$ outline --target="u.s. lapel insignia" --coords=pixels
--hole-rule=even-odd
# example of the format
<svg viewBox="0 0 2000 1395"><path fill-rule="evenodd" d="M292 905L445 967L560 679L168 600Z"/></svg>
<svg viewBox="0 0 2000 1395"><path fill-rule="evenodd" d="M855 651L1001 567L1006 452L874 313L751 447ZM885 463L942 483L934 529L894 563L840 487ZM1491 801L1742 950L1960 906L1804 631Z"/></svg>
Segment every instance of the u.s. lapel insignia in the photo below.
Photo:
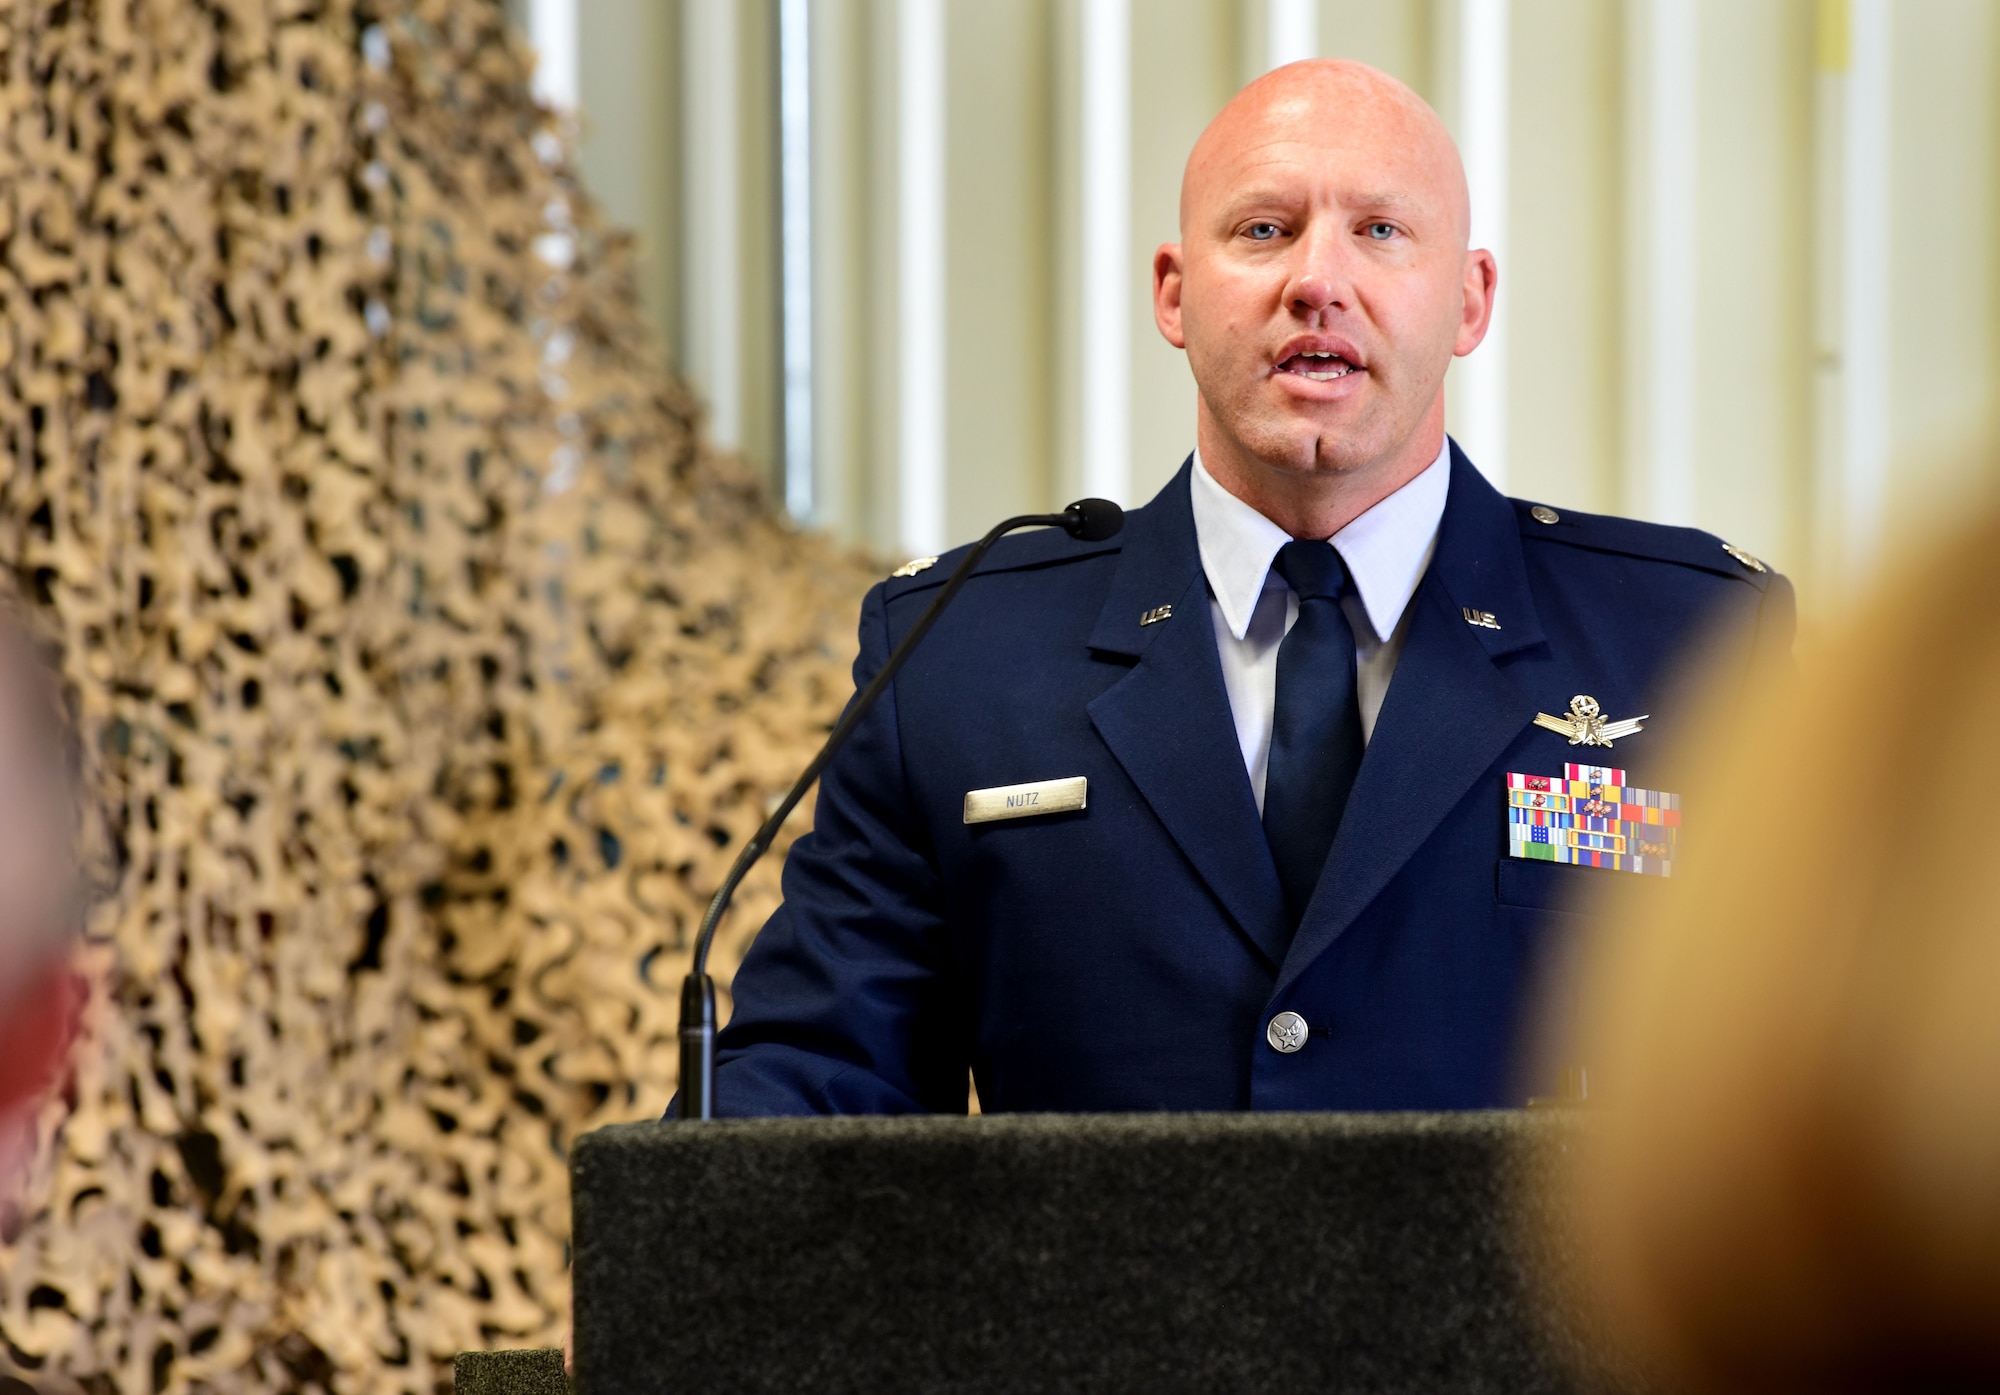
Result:
<svg viewBox="0 0 2000 1395"><path fill-rule="evenodd" d="M1473 627L1495 630L1500 630L1502 627L1493 613L1468 607L1462 607L1462 615L1466 622Z"/></svg>
<svg viewBox="0 0 2000 1395"><path fill-rule="evenodd" d="M1149 626L1170 619L1173 613L1172 604L1163 604L1143 612L1139 621L1141 627Z"/></svg>
<svg viewBox="0 0 2000 1395"><path fill-rule="evenodd" d="M918 557L907 562L893 571L890 575L895 578L906 578L915 576L935 565L938 560L936 556Z"/></svg>
<svg viewBox="0 0 2000 1395"><path fill-rule="evenodd" d="M1535 725L1566 737L1572 746L1611 746L1615 740L1633 735L1643 730L1642 724L1650 718L1650 713L1637 718L1609 721L1603 717L1597 699L1587 695L1578 695L1571 698L1569 715L1560 717L1538 712L1533 720Z"/></svg>

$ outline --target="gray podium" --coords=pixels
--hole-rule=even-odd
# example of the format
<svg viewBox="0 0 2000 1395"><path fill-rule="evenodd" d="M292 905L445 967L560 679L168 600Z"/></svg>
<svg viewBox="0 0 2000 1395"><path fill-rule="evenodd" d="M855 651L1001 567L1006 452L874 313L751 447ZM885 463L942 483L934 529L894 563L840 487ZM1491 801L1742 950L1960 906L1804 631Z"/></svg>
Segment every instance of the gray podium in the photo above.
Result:
<svg viewBox="0 0 2000 1395"><path fill-rule="evenodd" d="M1448 1115L1189 1115L786 1120L616 1126L580 1139L573 1158L578 1387L590 1395L636 1392L1230 1392L1406 1392L1514 1395L1571 1388L1533 1308L1514 1242L1510 1186L1515 1167L1537 1146L1558 1146L1569 1122L1544 1113ZM457 1367L461 1395L562 1389L559 1357L548 1353L465 1354Z"/></svg>

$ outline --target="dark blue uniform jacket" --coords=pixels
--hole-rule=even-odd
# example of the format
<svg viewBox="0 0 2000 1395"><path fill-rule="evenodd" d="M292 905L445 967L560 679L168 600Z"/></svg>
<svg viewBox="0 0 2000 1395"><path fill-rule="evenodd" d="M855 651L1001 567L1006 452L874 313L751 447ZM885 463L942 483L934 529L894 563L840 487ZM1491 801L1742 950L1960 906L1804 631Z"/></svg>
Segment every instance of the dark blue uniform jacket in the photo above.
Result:
<svg viewBox="0 0 2000 1395"><path fill-rule="evenodd" d="M1449 1109L1519 1105L1527 1091L1512 1051L1542 944L1579 888L1622 873L1508 858L1505 774L1561 774L1572 760L1625 767L1629 785L1672 790L1658 764L1683 728L1689 646L1714 635L1724 671L1766 647L1788 652L1794 622L1791 586L1702 532L1564 512L1551 524L1493 490L1456 449L1434 560L1414 597L1406 641L1322 880L1294 936L1228 708L1191 511L1188 467L1107 542L1078 543L1055 529L1014 536L994 550L823 778L813 830L792 848L783 875L784 898L734 979L734 1013L718 1041L718 1114L964 1112L969 1067L983 1110ZM863 604L856 685L866 682L953 569L951 554L930 570L876 585ZM1075 776L1089 781L1085 810L966 825L967 791ZM1594 695L1610 720L1652 714L1643 733L1592 750L1532 724L1537 711L1563 715L1573 694ZM1266 1022L1285 1009L1302 1014L1313 1033L1294 1055L1267 1045ZM1681 836L1700 838L1698 808Z"/></svg>

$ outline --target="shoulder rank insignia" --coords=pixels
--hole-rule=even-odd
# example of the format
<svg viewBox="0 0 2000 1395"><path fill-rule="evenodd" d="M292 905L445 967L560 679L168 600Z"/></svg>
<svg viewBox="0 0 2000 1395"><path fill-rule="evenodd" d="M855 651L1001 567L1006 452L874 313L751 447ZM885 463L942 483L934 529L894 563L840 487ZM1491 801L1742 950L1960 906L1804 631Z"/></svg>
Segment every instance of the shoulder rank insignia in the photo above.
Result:
<svg viewBox="0 0 2000 1395"><path fill-rule="evenodd" d="M1749 570L1760 573L1766 573L1769 569L1766 563L1745 550L1724 541L1722 548L1727 554Z"/></svg>
<svg viewBox="0 0 2000 1395"><path fill-rule="evenodd" d="M1535 725L1567 737L1571 745L1610 747L1615 740L1630 736L1643 730L1642 723L1649 719L1650 713L1637 718L1607 721L1601 714L1597 700L1586 694L1571 698L1569 715L1560 717L1538 712L1533 720Z"/></svg>
<svg viewBox="0 0 2000 1395"><path fill-rule="evenodd" d="M897 578L913 577L935 565L939 558L935 556L917 558L907 562L893 571L890 576Z"/></svg>

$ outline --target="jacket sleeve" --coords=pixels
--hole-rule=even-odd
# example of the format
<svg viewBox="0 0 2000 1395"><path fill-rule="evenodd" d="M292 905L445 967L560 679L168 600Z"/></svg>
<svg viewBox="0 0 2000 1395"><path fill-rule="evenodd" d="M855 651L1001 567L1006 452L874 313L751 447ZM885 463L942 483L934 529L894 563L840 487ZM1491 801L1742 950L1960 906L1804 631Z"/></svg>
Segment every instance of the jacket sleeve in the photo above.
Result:
<svg viewBox="0 0 2000 1395"><path fill-rule="evenodd" d="M732 983L733 1011L718 1039L715 1110L718 1115L966 1112L971 1015L942 910L941 881L933 849L905 782L896 688L893 684L822 775L812 829L792 846L782 874L783 902L758 935ZM877 585L863 603L855 677L857 694L886 660L891 645L884 587Z"/></svg>

